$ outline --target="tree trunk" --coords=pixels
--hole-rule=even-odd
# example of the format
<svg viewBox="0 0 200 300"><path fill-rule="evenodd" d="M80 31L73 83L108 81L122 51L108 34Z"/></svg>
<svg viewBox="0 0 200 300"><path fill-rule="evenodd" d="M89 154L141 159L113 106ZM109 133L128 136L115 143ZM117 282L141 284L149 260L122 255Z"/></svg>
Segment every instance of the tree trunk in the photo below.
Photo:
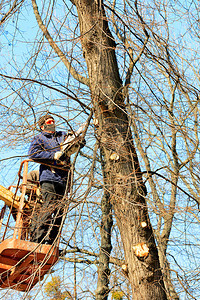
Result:
<svg viewBox="0 0 200 300"><path fill-rule="evenodd" d="M98 136L105 160L105 166L104 183L105 187L111 196L111 200L120 232L124 248L125 258L128 265L128 275L132 287L134 300L150 299L159 300L167 299L164 287L157 250L151 225L149 219L145 198L146 190L143 181L137 156L133 142L130 128L122 94L123 88L119 73L115 52L115 43L109 29L102 2L97 0L72 0L77 8L79 19L83 52L87 65L90 82L90 89L93 102L95 117L98 122Z"/></svg>
<svg viewBox="0 0 200 300"><path fill-rule="evenodd" d="M96 300L106 300L108 299L109 291L109 285L110 267L109 269L110 254L112 249L111 240L111 233L113 222L112 217L112 213L110 201L110 194L106 191L105 191L101 201L102 220L101 223L101 243L99 257L98 278L97 284L96 295Z"/></svg>

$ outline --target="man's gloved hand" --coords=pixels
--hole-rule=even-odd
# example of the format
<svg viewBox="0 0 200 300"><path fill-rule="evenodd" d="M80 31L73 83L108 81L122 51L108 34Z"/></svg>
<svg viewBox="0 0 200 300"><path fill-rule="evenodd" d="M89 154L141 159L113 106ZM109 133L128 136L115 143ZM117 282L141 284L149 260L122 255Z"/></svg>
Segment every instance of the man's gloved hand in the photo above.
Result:
<svg viewBox="0 0 200 300"><path fill-rule="evenodd" d="M62 151L57 151L54 155L54 159L57 160L59 160L63 153Z"/></svg>

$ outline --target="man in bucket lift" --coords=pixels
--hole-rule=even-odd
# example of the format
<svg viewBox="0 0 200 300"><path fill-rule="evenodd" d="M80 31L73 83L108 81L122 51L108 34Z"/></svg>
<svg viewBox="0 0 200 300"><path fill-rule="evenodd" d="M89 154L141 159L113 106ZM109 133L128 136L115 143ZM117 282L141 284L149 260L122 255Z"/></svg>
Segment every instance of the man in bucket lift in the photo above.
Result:
<svg viewBox="0 0 200 300"><path fill-rule="evenodd" d="M42 162L52 166L48 166L43 164L40 165L39 178L43 202L41 206L37 207L32 217L30 229L30 241L40 243L53 244L54 240L57 238L62 219L64 206L66 199L62 197L69 191L70 183L70 156L73 152L65 152L61 151L61 144L65 143L67 136L66 132L60 131L56 131L55 126L55 121L52 115L48 113L40 118L38 122L41 133L32 140L29 150L29 157L34 160ZM84 141L81 145L80 139L75 142L77 148L84 146Z"/></svg>

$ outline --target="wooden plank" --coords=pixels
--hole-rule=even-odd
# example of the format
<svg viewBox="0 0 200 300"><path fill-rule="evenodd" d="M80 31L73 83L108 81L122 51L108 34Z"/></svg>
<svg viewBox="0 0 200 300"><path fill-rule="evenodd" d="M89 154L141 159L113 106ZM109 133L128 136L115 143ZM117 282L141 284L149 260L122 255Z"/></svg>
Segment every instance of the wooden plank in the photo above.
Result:
<svg viewBox="0 0 200 300"><path fill-rule="evenodd" d="M20 291L30 290L40 279L41 281L43 277L48 271L56 262L58 259L58 247L53 247L50 245L39 245L35 243L27 241L15 239L8 239L3 241L0 245L0 288L10 288L15 289ZM21 283L18 281L22 281Z"/></svg>
<svg viewBox="0 0 200 300"><path fill-rule="evenodd" d="M51 245L47 245L43 244L39 245L36 243L31 242L23 240L13 239L5 239L0 245L0 255L19 260L31 252L34 253L35 259L36 262L40 262L44 260L45 258L45 264L54 264L58 259L58 247L54 247Z"/></svg>
<svg viewBox="0 0 200 300"><path fill-rule="evenodd" d="M13 275L11 274L10 276L5 274L4 279L4 283L3 281L2 286L0 283L0 288L9 288L14 289L20 291L27 291L33 288L34 285L39 281L43 280L44 276L49 270L51 267L51 265L44 265L41 269L39 266L35 266L30 263L33 263L29 261L30 265L24 268L24 265L20 266L20 272L13 271ZM31 266L36 267L38 268L34 270L30 270ZM12 276L15 274L17 276Z"/></svg>
<svg viewBox="0 0 200 300"><path fill-rule="evenodd" d="M20 273L24 271L29 264L34 260L34 255L29 255L28 257L23 260L23 262L22 262L11 270L11 273L7 278L2 284L0 287L3 288L4 288L13 284L13 282L17 276L19 276Z"/></svg>
<svg viewBox="0 0 200 300"><path fill-rule="evenodd" d="M18 259L14 259L9 257L4 256L0 256L0 266L6 264L6 265L10 265L10 267L17 265L16 264L19 260Z"/></svg>
<svg viewBox="0 0 200 300"><path fill-rule="evenodd" d="M14 194L14 193L4 187L0 185L0 200L4 201L6 205L10 206L13 205L13 207L17 208L18 210L19 204L19 200L20 200L19 196L17 196L16 194L15 199L13 202Z"/></svg>
<svg viewBox="0 0 200 300"><path fill-rule="evenodd" d="M26 272L30 273L37 272L42 272L47 271L51 268L52 264L48 264L46 263L44 264L40 262L34 263L34 260L32 265L31 263L29 267L28 265ZM7 257L1 256L0 257L0 270L8 270L15 266L19 261L21 259L15 259ZM1 274L4 271L0 271Z"/></svg>
<svg viewBox="0 0 200 300"><path fill-rule="evenodd" d="M22 282L18 281L17 277L15 280L15 281L12 282L12 285L10 284L5 285L4 288L8 288L13 289L20 291L30 291L34 286L34 285L38 283L38 282L43 280L45 274L41 276L36 276L33 281L31 278L31 280L24 282L24 281Z"/></svg>
<svg viewBox="0 0 200 300"><path fill-rule="evenodd" d="M4 264L0 263L0 270L5 270L3 272L7 270L9 270L13 267L15 267L9 264ZM16 264L16 263L15 262L15 264ZM1 271L1 273L2 273L2 272ZM1 275L1 274L0 273L0 275Z"/></svg>

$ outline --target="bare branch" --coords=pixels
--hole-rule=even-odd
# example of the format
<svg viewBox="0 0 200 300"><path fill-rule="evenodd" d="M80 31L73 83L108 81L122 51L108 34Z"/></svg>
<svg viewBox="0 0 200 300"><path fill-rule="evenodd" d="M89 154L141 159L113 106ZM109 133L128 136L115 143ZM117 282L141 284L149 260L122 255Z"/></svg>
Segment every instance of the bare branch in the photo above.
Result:
<svg viewBox="0 0 200 300"><path fill-rule="evenodd" d="M72 76L77 80L82 83L88 86L89 86L89 82L88 78L82 76L74 69L69 61L66 57L66 56L61 50L58 46L53 40L49 32L43 22L39 13L38 8L38 7L35 0L32 0L32 4L34 13L39 27L42 31L45 37L49 43L50 45L67 68Z"/></svg>

